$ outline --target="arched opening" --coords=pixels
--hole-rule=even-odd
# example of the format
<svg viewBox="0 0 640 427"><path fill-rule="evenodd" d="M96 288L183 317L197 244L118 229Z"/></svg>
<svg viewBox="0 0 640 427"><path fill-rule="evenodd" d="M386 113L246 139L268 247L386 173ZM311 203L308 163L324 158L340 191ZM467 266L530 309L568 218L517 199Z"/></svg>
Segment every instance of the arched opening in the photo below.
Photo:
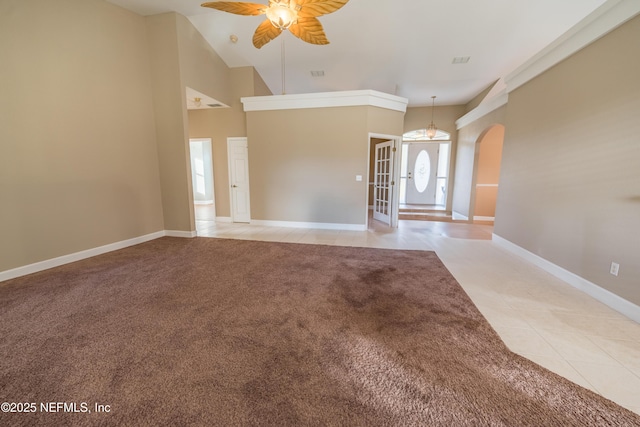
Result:
<svg viewBox="0 0 640 427"><path fill-rule="evenodd" d="M493 222L495 218L496 203L499 187L500 165L501 163L505 129L503 125L494 125L485 132L478 141L479 145L477 166L475 176L475 199L473 213L473 222Z"/></svg>

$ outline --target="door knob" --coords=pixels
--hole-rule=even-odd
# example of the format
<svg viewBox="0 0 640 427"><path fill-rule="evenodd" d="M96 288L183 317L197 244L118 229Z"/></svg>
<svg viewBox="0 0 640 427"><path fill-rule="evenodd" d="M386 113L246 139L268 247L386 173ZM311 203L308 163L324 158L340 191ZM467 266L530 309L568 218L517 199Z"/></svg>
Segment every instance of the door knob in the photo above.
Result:
<svg viewBox="0 0 640 427"><path fill-rule="evenodd" d="M237 188L237 185L233 185L230 187L234 188Z"/></svg>

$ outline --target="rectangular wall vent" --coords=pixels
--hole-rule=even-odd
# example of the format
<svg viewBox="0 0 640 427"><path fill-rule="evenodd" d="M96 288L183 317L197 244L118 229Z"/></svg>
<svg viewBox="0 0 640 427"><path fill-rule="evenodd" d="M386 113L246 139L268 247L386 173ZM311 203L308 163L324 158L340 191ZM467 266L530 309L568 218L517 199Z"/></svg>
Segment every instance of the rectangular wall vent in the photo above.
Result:
<svg viewBox="0 0 640 427"><path fill-rule="evenodd" d="M452 61L452 64L465 64L469 62L470 58L470 56L465 56L467 57L454 57Z"/></svg>

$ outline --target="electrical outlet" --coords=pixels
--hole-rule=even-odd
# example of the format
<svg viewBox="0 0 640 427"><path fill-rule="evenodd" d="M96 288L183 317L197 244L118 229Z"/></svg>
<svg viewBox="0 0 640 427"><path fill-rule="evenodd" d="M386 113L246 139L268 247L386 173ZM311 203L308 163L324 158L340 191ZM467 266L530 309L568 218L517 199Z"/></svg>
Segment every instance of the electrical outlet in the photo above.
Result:
<svg viewBox="0 0 640 427"><path fill-rule="evenodd" d="M618 263L612 261L610 269L610 274L615 275L613 276L618 276L619 268L620 267Z"/></svg>

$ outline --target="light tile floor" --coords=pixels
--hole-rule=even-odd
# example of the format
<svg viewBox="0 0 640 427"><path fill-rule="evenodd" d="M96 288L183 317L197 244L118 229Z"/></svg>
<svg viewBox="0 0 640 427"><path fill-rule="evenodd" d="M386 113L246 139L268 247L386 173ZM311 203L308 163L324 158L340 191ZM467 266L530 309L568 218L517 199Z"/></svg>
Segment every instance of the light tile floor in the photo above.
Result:
<svg viewBox="0 0 640 427"><path fill-rule="evenodd" d="M401 221L398 229L391 229L372 220L368 231L342 231L271 227L197 220L198 236L209 237L404 249L434 250L511 350L539 364L640 414L640 325L537 267L495 245L491 240L492 226L420 221Z"/></svg>

